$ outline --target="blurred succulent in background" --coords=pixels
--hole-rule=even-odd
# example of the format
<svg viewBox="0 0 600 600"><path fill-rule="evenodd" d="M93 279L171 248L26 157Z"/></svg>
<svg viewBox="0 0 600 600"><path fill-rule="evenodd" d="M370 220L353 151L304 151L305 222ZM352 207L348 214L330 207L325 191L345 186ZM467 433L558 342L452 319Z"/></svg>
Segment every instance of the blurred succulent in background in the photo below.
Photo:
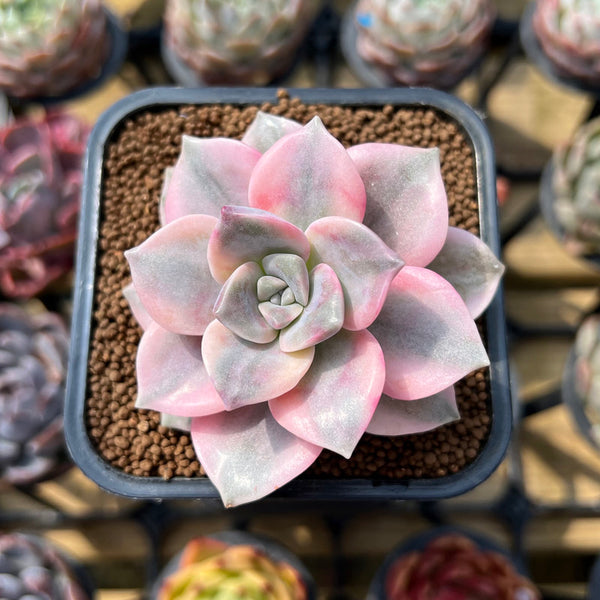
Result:
<svg viewBox="0 0 600 600"><path fill-rule="evenodd" d="M183 63L196 72L205 84L235 84L256 85L267 84L290 68L299 47L316 15L321 0L167 0L165 19L166 45Z"/></svg>
<svg viewBox="0 0 600 600"><path fill-rule="evenodd" d="M574 350L575 356L575 382L577 395L582 402L585 414L591 425L590 433L597 444L600 445L600 314L587 317L579 327L576 337Z"/></svg>
<svg viewBox="0 0 600 600"><path fill-rule="evenodd" d="M42 538L35 536L16 533L0 534L0 597L4 600L88 600L89 596L83 590L77 581L73 572L63 557L47 542Z"/></svg>
<svg viewBox="0 0 600 600"><path fill-rule="evenodd" d="M177 571L164 581L158 595L158 600L188 600L245 598L259 600L305 600L307 596L306 587L299 573L291 566L283 562L276 562L259 549L251 545L232 545L210 538L198 538L189 542L183 552Z"/></svg>
<svg viewBox="0 0 600 600"><path fill-rule="evenodd" d="M359 0L355 10L355 19L358 30L357 51L364 60L375 67L393 84L430 86L444 89L456 85L481 56L495 17L495 10L491 0Z"/></svg>
<svg viewBox="0 0 600 600"><path fill-rule="evenodd" d="M76 235L82 176L82 160L88 129L73 117L57 113L47 116L42 122L18 121L0 130L0 291L8 297L30 297L40 292L50 283L71 269L73 262L73 245Z"/></svg>
<svg viewBox="0 0 600 600"><path fill-rule="evenodd" d="M69 340L66 328L58 314L42 311L32 316L17 304L0 304L0 480L19 485L28 484L54 474L59 469L63 453L63 415L64 387Z"/></svg>
<svg viewBox="0 0 600 600"><path fill-rule="evenodd" d="M101 0L14 0L0 3L0 88L10 96L21 97L50 96L61 95L99 74L108 48L106 18Z"/></svg>
<svg viewBox="0 0 600 600"><path fill-rule="evenodd" d="M532 583L518 573L507 558L498 552L483 550L467 537L459 534L446 534L436 538L427 545L423 551L415 551L404 554L392 564L388 571L385 583L385 600L426 600L431 599L462 600L539 600L541 596Z"/></svg>
<svg viewBox="0 0 600 600"><path fill-rule="evenodd" d="M553 207L556 218L563 231L564 242L567 249L575 254L596 254L600 252L600 119L594 119L578 129L570 142L558 148L553 155L553 167L552 188L554 199Z"/></svg>
<svg viewBox="0 0 600 600"><path fill-rule="evenodd" d="M578 79L593 85L600 85L600 2L593 0L584 1L576 0L538 0L533 18L533 27L537 38L544 52L561 75Z"/></svg>

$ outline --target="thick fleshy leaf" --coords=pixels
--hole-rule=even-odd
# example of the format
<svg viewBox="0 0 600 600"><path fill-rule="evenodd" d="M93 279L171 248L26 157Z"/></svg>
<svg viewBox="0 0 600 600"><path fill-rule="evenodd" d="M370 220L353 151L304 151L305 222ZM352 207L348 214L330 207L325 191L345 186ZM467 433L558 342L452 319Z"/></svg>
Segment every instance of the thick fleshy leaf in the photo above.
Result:
<svg viewBox="0 0 600 600"><path fill-rule="evenodd" d="M249 187L249 205L269 211L305 230L313 221L326 216L341 216L361 222L365 212L366 197L364 185L353 162L341 144L325 128L319 117L314 117L307 125L279 140L260 159L251 176Z"/></svg>
<svg viewBox="0 0 600 600"><path fill-rule="evenodd" d="M277 331L266 322L258 308L257 283L263 275L262 270L258 264L253 262L249 262L238 267L226 281L214 305L214 316L231 331L242 338L251 342L262 344L272 342L277 336Z"/></svg>
<svg viewBox="0 0 600 600"><path fill-rule="evenodd" d="M387 298L379 316L370 328L382 347L386 363L386 382L383 392L394 398L413 400L438 393L475 369L489 365L489 360L475 324L459 294L445 279L428 269L406 266L396 276L389 288Z"/></svg>
<svg viewBox="0 0 600 600"><path fill-rule="evenodd" d="M136 361L138 392L136 407L142 409L151 409L182 417L201 416L223 411L225 407L214 387L204 367L201 352L202 337L194 336L182 336L170 332L153 323L143 335L139 345Z"/></svg>
<svg viewBox="0 0 600 600"><path fill-rule="evenodd" d="M204 214L219 217L221 208L226 205L248 206L248 189L250 176L262 153L237 140L222 138L199 138L188 136L183 136L181 153L173 171L167 191L164 207L164 213L167 224L185 215L196 214Z"/></svg>
<svg viewBox="0 0 600 600"><path fill-rule="evenodd" d="M135 319L142 329L145 330L154 322L142 304L132 282L124 287L122 291L123 295L127 301Z"/></svg>
<svg viewBox="0 0 600 600"><path fill-rule="evenodd" d="M386 395L382 396L369 425L366 430L368 433L385 436L407 435L424 432L454 421L460 418L453 386L433 395L417 400L400 400L391 398Z"/></svg>
<svg viewBox="0 0 600 600"><path fill-rule="evenodd" d="M295 303L284 305L278 305L271 302L263 302L258 305L258 308L265 320L271 327L277 330L280 330L286 327L302 313L303 308L300 304Z"/></svg>
<svg viewBox="0 0 600 600"><path fill-rule="evenodd" d="M481 239L467 231L453 227L449 227L446 241L441 251L428 267L449 281L462 297L470 311L473 318L479 317L487 307L493 298L505 269L503 264L498 260L491 250Z"/></svg>
<svg viewBox="0 0 600 600"><path fill-rule="evenodd" d="M277 277L268 275L260 278L257 283L257 297L260 302L263 302L268 300L274 295L282 291L287 287L287 283Z"/></svg>
<svg viewBox="0 0 600 600"><path fill-rule="evenodd" d="M306 262L310 252L310 245L303 232L292 224L266 211L238 206L224 206L221 211L221 218L214 230L209 243L207 254L211 272L214 278L222 284L237 267L249 261L260 263L265 256L275 253L286 253L297 254Z"/></svg>
<svg viewBox="0 0 600 600"><path fill-rule="evenodd" d="M354 221L338 217L327 217L315 222L307 229L306 234L312 246L309 266L325 263L332 267L340 281L344 292L345 308L344 329L359 330L366 328L374 321L382 307L390 283L404 264L397 254L384 244L382 240L365 226Z"/></svg>
<svg viewBox="0 0 600 600"><path fill-rule="evenodd" d="M159 221L162 227L167 224L167 219L165 211L165 206L167 193L173 173L175 167L167 167L164 171L164 179L159 202Z"/></svg>
<svg viewBox="0 0 600 600"><path fill-rule="evenodd" d="M207 328L203 337L202 348L203 361L216 389L229 411L243 406L267 401L294 388L310 367L314 356L314 348L309 348L298 352L288 353L281 351L277 340L269 344L256 344L243 340L235 335L216 319Z"/></svg>
<svg viewBox="0 0 600 600"><path fill-rule="evenodd" d="M301 315L296 321L281 331L279 340L281 349L285 352L294 352L320 343L336 334L342 327L344 319L344 297L341 285L335 273L331 267L323 263L316 266L311 272L309 276L311 295L308 303Z"/></svg>
<svg viewBox="0 0 600 600"><path fill-rule="evenodd" d="M168 414L163 412L160 416L160 422L162 426L189 432L191 429L191 417L182 417Z"/></svg>
<svg viewBox="0 0 600 600"><path fill-rule="evenodd" d="M254 148L262 153L266 152L271 146L281 138L286 135L302 128L302 125L295 121L279 116L259 111L251 124L242 138L242 142Z"/></svg>
<svg viewBox="0 0 600 600"><path fill-rule="evenodd" d="M125 254L131 268L132 280L139 298L152 319L169 331L186 335L202 335L206 327L214 317L212 310L220 288L211 276L206 257L209 239L217 221L214 217L203 215L192 215L182 218L160 229L138 247L128 250Z"/></svg>
<svg viewBox="0 0 600 600"><path fill-rule="evenodd" d="M263 258L262 265L267 275L278 277L287 283L296 301L303 306L306 306L309 296L309 276L305 261L297 255L293 254L273 254Z"/></svg>
<svg viewBox="0 0 600 600"><path fill-rule="evenodd" d="M440 168L439 152L437 148L426 149L379 143L371 143L353 146L348 151L364 182L367 193L367 209L363 223L372 230L409 265L424 267L432 260L443 246L448 226L448 205Z"/></svg>
<svg viewBox="0 0 600 600"><path fill-rule="evenodd" d="M308 373L292 391L268 403L274 417L281 425L299 437L316 445L327 448L349 458L371 419L380 397L385 379L385 364L382 351L374 336L366 330L354 332L344 330L316 347L315 357Z"/></svg>
<svg viewBox="0 0 600 600"><path fill-rule="evenodd" d="M278 424L269 412L267 403L260 405L244 407L232 412L193 419L191 436L196 453L208 476L219 492L225 507L231 507L260 499L286 484L307 469L320 454L321 448L298 438Z"/></svg>
<svg viewBox="0 0 600 600"><path fill-rule="evenodd" d="M281 294L280 302L282 306L290 305L296 301L295 295L289 287L288 286Z"/></svg>

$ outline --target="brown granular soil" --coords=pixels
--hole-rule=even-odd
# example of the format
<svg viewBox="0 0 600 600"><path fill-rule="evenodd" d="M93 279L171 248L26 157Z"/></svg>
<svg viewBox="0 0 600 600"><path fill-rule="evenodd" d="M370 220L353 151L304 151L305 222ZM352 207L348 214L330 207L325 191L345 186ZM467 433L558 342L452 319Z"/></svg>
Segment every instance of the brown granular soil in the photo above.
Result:
<svg viewBox="0 0 600 600"><path fill-rule="evenodd" d="M90 437L102 457L114 466L136 476L191 477L204 475L188 435L159 426L159 414L133 408L136 395L135 356L141 333L122 295L122 287L130 281L129 269L122 252L141 243L158 228L158 205L165 167L175 164L180 150L182 135L241 137L259 108L305 123L318 114L332 134L346 146L377 141L440 149L443 175L448 197L451 224L478 234L479 221L473 149L458 125L446 116L427 109L387 106L376 108L305 105L280 91L278 104L243 107L224 105L185 106L153 112L143 112L129 118L113 136L107 150L103 177L95 295L87 389L87 421ZM441 477L460 470L477 456L489 433L491 418L488 372L485 368L455 385L462 420L428 433L392 438L364 435L350 461L326 450L304 476L388 479Z"/></svg>

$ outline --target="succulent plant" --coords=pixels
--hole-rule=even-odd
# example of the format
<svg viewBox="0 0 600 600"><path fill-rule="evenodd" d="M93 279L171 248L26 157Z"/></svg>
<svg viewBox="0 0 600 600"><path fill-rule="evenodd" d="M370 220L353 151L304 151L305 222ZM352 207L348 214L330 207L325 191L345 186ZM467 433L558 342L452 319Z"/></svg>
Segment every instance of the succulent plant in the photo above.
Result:
<svg viewBox="0 0 600 600"><path fill-rule="evenodd" d="M191 418L191 436L199 459L227 506L248 502L273 491L306 469L325 447L349 458L364 431L390 436L427 430L458 418L453 384L468 373L490 364L473 319L481 314L495 293L503 268L480 238L448 225L448 208L437 150L373 143L345 149L327 130L318 116L305 125L260 112L242 140L184 137L181 155L168 175L161 210L163 226L139 246L126 252L134 286L126 290L133 313L145 330L137 354L138 407Z"/></svg>
<svg viewBox="0 0 600 600"><path fill-rule="evenodd" d="M73 262L73 246L76 234L82 179L82 159L88 129L73 117L60 113L48 114L42 122L26 120L18 121L0 130L0 291L10 297L30 297L40 292L50 283L71 269Z"/></svg>
<svg viewBox="0 0 600 600"><path fill-rule="evenodd" d="M68 334L62 320L58 314L44 311L31 315L18 305L0 303L0 481L16 484L27 484L51 475L58 467L64 450L63 429L63 415L64 387L69 340Z"/></svg>
<svg viewBox="0 0 600 600"><path fill-rule="evenodd" d="M268 83L289 69L299 46L315 17L320 0L168 0L165 13L166 42L168 47L207 84L230 84L259 85Z"/></svg>
<svg viewBox="0 0 600 600"><path fill-rule="evenodd" d="M11 97L59 96L94 77L100 72L108 47L106 19L101 0L13 0L0 2L0 27L2 34L0 41L0 88Z"/></svg>
<svg viewBox="0 0 600 600"><path fill-rule="evenodd" d="M600 119L594 119L578 129L570 142L556 149L553 156L553 175L552 179L553 211L560 226L563 230L563 240L567 249L575 254L595 254L600 252Z"/></svg>
<svg viewBox="0 0 600 600"><path fill-rule="evenodd" d="M553 64L559 74L580 80L589 84L600 85L600 2L596 0L537 0L532 23L535 34L545 54Z"/></svg>
<svg viewBox="0 0 600 600"><path fill-rule="evenodd" d="M305 600L307 596L305 586L299 573L291 566L283 562L276 562L261 550L251 545L232 545L210 538L198 538L191 541L186 545L176 571L165 580L160 589L157 600L224 600L242 598L250 600Z"/></svg>
<svg viewBox="0 0 600 600"><path fill-rule="evenodd" d="M450 88L459 82L482 54L495 16L494 4L489 0L359 0L355 10L357 33L356 50L361 57L380 71L388 80L390 84L421 85L442 88Z"/></svg>
<svg viewBox="0 0 600 600"><path fill-rule="evenodd" d="M0 597L4 600L89 600L89 596L83 590L65 559L47 542L41 537L16 533L0 534Z"/></svg>
<svg viewBox="0 0 600 600"><path fill-rule="evenodd" d="M458 600L540 600L541 596L533 584L517 572L507 558L498 552L480 549L474 542L465 536L457 534L444 534L434 539L421 551L414 551L404 554L391 565L387 573L385 584L385 600L428 600L433 599Z"/></svg>
<svg viewBox="0 0 600 600"><path fill-rule="evenodd" d="M591 425L590 433L598 445L600 445L600 315L591 315L582 322L577 332L574 349L575 359L574 363L576 392L583 406L585 414Z"/></svg>

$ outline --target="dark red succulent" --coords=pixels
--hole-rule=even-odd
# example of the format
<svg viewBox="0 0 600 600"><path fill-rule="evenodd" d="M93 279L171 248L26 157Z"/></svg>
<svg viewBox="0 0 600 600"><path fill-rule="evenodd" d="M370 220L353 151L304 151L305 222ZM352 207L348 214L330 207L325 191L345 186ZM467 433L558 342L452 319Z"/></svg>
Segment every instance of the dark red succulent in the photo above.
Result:
<svg viewBox="0 0 600 600"><path fill-rule="evenodd" d="M88 129L74 117L61 113L47 114L42 121L20 120L0 130L0 292L9 297L31 298L72 268L74 242L76 235L82 180L82 160Z"/></svg>

